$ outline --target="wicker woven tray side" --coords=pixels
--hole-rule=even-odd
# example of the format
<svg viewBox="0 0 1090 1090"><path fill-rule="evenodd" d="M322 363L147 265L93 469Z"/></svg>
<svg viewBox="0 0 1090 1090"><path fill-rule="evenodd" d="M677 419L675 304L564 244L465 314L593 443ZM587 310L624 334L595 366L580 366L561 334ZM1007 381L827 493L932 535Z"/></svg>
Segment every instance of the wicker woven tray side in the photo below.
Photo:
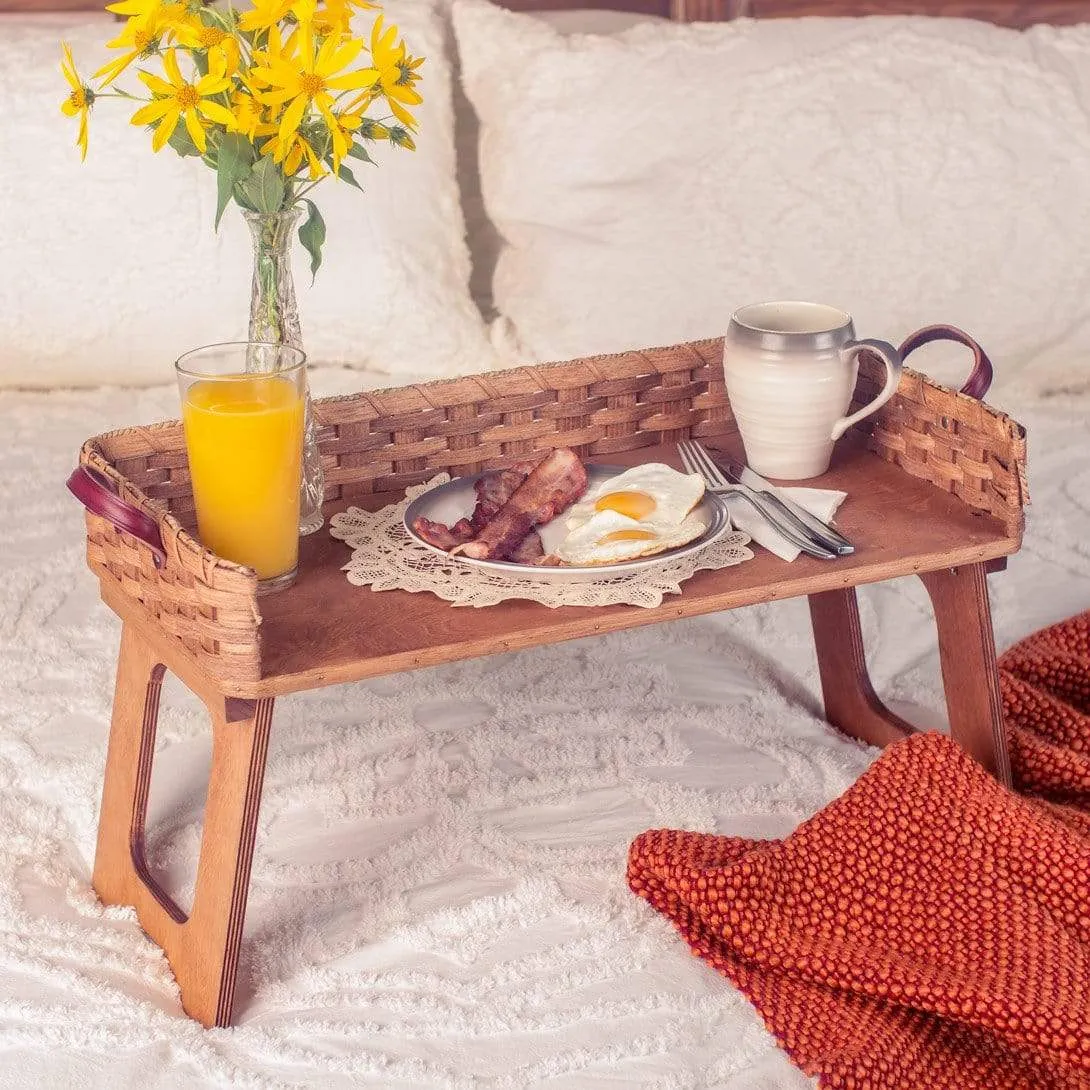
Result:
<svg viewBox="0 0 1090 1090"><path fill-rule="evenodd" d="M81 449L80 464L93 467L112 481L120 496L157 521L167 562L157 569L151 551L136 539L120 531L104 518L87 513L87 562L97 577L114 581L123 593L139 601L165 632L178 638L198 663L220 678L248 682L260 678L260 617L256 602L256 577L252 570L225 560L205 549L170 511L167 501L154 493L181 489L190 494L181 427L175 422L120 430L89 440Z"/></svg>
<svg viewBox="0 0 1090 1090"><path fill-rule="evenodd" d="M1026 467L1027 450L1025 429L1013 419L976 398L957 392L906 366L896 395L879 411L859 424L872 450L907 473L955 495L970 507L997 517L1012 536L1021 536L1024 524L1024 508L1029 501ZM871 401L885 382L885 368L878 359L863 357L856 393L856 405Z"/></svg>
<svg viewBox="0 0 1090 1090"><path fill-rule="evenodd" d="M442 471L462 476L562 446L572 447L585 457L605 456L683 438L721 435L735 428L722 375L722 340L708 340L675 346L585 358L557 364L532 366L320 401L317 416L326 427L322 443L329 498L348 499L370 493L399 492Z"/></svg>

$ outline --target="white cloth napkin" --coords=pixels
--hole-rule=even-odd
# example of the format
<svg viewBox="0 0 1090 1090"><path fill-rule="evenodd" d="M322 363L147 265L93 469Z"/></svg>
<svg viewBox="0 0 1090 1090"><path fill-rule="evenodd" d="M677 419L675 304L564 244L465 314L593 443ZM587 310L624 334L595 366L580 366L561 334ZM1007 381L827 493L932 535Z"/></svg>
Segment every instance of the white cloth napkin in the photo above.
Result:
<svg viewBox="0 0 1090 1090"><path fill-rule="evenodd" d="M726 504L733 526L745 532L755 541L783 560L790 562L797 558L801 550L778 533L756 510L747 500L740 496L720 495ZM828 522L846 497L846 493L840 491L794 487L779 487L772 490L782 498L796 503L824 522ZM742 481L758 491L761 487L749 470L745 469L742 474Z"/></svg>

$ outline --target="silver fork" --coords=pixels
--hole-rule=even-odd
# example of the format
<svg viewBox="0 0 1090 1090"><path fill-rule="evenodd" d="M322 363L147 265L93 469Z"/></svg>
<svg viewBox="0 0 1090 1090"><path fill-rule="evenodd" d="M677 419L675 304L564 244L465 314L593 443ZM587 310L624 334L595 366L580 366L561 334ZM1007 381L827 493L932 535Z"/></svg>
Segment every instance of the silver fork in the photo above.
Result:
<svg viewBox="0 0 1090 1090"><path fill-rule="evenodd" d="M805 527L797 528L770 501L771 497L757 492L745 485L731 483L719 469L702 445L692 440L681 440L678 444L678 453L687 471L703 477L709 490L717 494L735 494L742 497L785 538L806 554L817 558L830 560L838 558L838 554L820 543Z"/></svg>

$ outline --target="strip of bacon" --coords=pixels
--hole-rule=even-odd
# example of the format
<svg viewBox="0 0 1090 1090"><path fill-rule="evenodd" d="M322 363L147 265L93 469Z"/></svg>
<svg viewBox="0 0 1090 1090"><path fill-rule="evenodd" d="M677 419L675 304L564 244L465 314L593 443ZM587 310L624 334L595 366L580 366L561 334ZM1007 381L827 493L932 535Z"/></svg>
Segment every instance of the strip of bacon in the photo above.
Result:
<svg viewBox="0 0 1090 1090"><path fill-rule="evenodd" d="M461 519L451 527L425 518L421 516L413 521L413 529L420 537L435 547L448 552L458 545L469 541L476 535L469 519Z"/></svg>
<svg viewBox="0 0 1090 1090"><path fill-rule="evenodd" d="M420 516L413 522L413 529L418 535L434 547L449 551L458 545L471 540L478 535L505 504L538 463L532 460L516 463L507 469L486 472L474 484L477 500L473 514L468 520L464 518L450 527ZM534 554L530 545L527 563L544 551Z"/></svg>
<svg viewBox="0 0 1090 1090"><path fill-rule="evenodd" d="M477 498L476 506L470 520L476 537L503 507L536 466L540 459L517 462L507 469L485 473L477 481L474 486Z"/></svg>
<svg viewBox="0 0 1090 1090"><path fill-rule="evenodd" d="M530 565L536 565L545 555L544 547L540 536L536 530L531 530L521 543L508 553L504 559L514 563Z"/></svg>
<svg viewBox="0 0 1090 1090"><path fill-rule="evenodd" d="M457 545L452 552L479 559L498 559L508 556L519 546L534 527L547 522L566 509L583 495L587 486L586 471L578 455L567 447L552 452L538 465L497 514L472 541Z"/></svg>

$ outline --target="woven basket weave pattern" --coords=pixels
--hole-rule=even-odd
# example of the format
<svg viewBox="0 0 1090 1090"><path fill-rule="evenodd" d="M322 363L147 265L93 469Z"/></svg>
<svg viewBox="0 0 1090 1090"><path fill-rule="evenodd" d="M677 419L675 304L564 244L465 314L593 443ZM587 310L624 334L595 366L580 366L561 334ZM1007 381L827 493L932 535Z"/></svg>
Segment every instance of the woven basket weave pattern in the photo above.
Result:
<svg viewBox="0 0 1090 1090"><path fill-rule="evenodd" d="M441 471L461 476L561 446L572 446L585 456L606 456L684 438L721 436L736 431L723 380L721 339L480 375L320 401L315 405L329 500L346 500L377 493L396 493ZM88 515L88 558L93 571L139 601L164 631L178 638L196 661L224 680L253 681L260 676L260 616L253 573L203 550L193 535L193 504L181 424L169 422L108 433L86 442L80 459L110 476L125 497L158 522L167 556L166 566L156 570L149 550L99 517ZM1011 534L1020 531L1025 491L1023 429L989 407L906 370L898 395L864 426L875 453L1001 520ZM864 359L857 396L869 401L879 382L878 370Z"/></svg>
<svg viewBox="0 0 1090 1090"><path fill-rule="evenodd" d="M1012 419L975 398L951 390L906 367L896 395L874 415L859 426L868 433L870 449L914 477L925 480L954 495L974 509L995 516L1011 535L1021 534L1024 508L1029 499L1026 472L1026 443L1024 429ZM884 382L885 367L872 357L863 359L855 398L862 404L872 400Z"/></svg>

